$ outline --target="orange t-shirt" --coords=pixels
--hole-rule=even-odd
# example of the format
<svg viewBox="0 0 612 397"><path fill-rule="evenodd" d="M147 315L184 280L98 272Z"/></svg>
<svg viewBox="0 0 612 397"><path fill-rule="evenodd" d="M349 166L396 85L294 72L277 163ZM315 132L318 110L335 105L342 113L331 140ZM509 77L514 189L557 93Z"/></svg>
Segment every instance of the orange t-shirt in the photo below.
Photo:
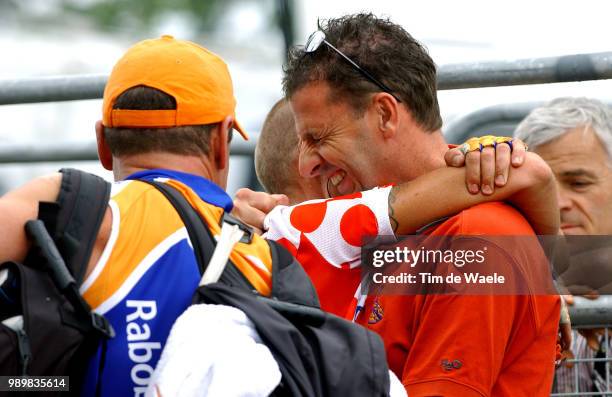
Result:
<svg viewBox="0 0 612 397"><path fill-rule="evenodd" d="M559 297L555 295L516 295L383 295L369 298L358 322L380 334L384 342L390 369L396 373L406 388L410 397L427 396L445 396L544 397L550 394L553 376L556 341L560 311ZM426 234L439 235L499 235L518 236L535 235L528 223L513 207L497 202L478 205L463 211L429 230ZM530 280L530 264L534 251L519 247L498 247L496 261L501 270L510 269L524 273Z"/></svg>

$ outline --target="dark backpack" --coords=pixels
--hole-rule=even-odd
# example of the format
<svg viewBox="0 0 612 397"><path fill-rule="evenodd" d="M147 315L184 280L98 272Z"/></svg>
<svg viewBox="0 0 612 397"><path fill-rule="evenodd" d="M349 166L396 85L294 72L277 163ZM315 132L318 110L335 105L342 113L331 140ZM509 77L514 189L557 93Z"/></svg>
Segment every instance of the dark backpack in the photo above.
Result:
<svg viewBox="0 0 612 397"><path fill-rule="evenodd" d="M84 374L86 360L97 348L101 340L114 336L114 332L105 318L93 313L78 291L105 211L110 193L110 185L100 177L74 170L62 169L62 183L58 201L54 203L39 203L39 220L31 221L26 224L26 230L32 245L24 264L9 262L0 264L0 270L8 270L8 276L2 285L2 299L0 325L0 375L54 376L59 375L70 376L69 388L73 394L77 394ZM21 314L22 328L16 330L8 326L12 322L8 318L17 319ZM54 395L48 390L45 395Z"/></svg>

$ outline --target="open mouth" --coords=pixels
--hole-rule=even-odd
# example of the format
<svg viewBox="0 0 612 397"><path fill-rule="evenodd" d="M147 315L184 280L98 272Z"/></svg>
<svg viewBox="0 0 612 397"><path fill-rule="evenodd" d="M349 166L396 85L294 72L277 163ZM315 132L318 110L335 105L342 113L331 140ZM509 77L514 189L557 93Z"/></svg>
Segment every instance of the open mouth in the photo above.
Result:
<svg viewBox="0 0 612 397"><path fill-rule="evenodd" d="M341 170L335 173L329 178L329 182L331 182L332 186L337 187L342 181L346 176L346 172Z"/></svg>
<svg viewBox="0 0 612 397"><path fill-rule="evenodd" d="M346 171L342 170L338 170L328 178L327 183L327 192L330 197L334 197L346 195L351 194L355 191L356 186L354 182L347 175Z"/></svg>

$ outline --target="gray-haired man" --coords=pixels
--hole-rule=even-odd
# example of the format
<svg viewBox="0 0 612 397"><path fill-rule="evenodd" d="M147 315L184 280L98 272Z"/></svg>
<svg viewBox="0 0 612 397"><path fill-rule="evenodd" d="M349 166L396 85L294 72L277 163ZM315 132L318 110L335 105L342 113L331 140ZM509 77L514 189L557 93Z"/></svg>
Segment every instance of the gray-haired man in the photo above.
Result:
<svg viewBox="0 0 612 397"><path fill-rule="evenodd" d="M561 227L566 234L605 235L612 234L612 114L610 108L598 100L583 98L558 98L546 105L532 111L518 126L514 135L524 141L547 162L555 174L558 182Z"/></svg>
<svg viewBox="0 0 612 397"><path fill-rule="evenodd" d="M515 136L523 140L548 163L557 178L561 227L565 235L612 235L612 109L596 99L567 97L555 99L546 105L535 109L520 123L515 132ZM592 363L577 363L578 368L573 369L563 366L557 370L555 392L596 391L605 389L605 365L601 369ZM609 274L608 261L592 260L573 263L577 269L569 269L577 273L601 279L604 274ZM602 353L586 347L600 345L593 333L589 339L575 333L572 348L579 358L592 358ZM575 379L574 370L578 370L578 385ZM611 257L608 250L605 257ZM602 238L591 238L598 241Z"/></svg>

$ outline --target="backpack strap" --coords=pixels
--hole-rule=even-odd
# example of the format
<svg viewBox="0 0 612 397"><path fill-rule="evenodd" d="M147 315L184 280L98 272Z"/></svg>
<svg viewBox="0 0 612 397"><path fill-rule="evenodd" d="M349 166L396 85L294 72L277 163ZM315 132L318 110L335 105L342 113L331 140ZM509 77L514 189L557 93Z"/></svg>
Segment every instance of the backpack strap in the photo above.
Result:
<svg viewBox="0 0 612 397"><path fill-rule="evenodd" d="M39 220L32 220L27 222L25 226L26 232L32 243L32 249L39 257L44 258L43 265L57 289L71 304L85 329L89 328L100 336L108 338L113 338L115 333L111 325L105 317L92 311L89 305L81 295L75 280L70 273L62 257L47 230L43 222Z"/></svg>
<svg viewBox="0 0 612 397"><path fill-rule="evenodd" d="M272 299L316 308L320 307L317 293L310 279L298 261L283 247L274 241L264 240L269 245L272 262L272 290L271 295ZM206 223L181 193L171 186L160 182L142 181L150 184L159 190L170 202L176 209L187 229L190 239L193 243L201 274L205 271L215 249L216 243ZM235 287L258 294L249 281L230 260L227 264L219 281L223 284ZM220 223L229 223L237 226L246 233L241 242L249 243L253 233L252 229L228 213L224 213Z"/></svg>
<svg viewBox="0 0 612 397"><path fill-rule="evenodd" d="M39 202L39 219L43 221L56 244L78 286L82 284L84 276L96 239L98 232L103 220L110 196L111 187L110 183L95 175L74 169L65 168L60 170L62 174L61 188L56 202ZM30 257L25 261L29 263L36 263L35 258Z"/></svg>
<svg viewBox="0 0 612 397"><path fill-rule="evenodd" d="M171 186L160 182L140 180L153 186L164 195L173 206L179 215L185 226L188 232L189 237L192 243L201 274L204 274L215 250L216 243L206 223L197 212L180 192ZM247 279L229 259L228 262L221 276L220 281L225 284L249 291L257 291ZM242 223L225 212L220 223L231 221L230 223L237 225L245 232L245 237L240 241L247 242L252 238L252 229Z"/></svg>

